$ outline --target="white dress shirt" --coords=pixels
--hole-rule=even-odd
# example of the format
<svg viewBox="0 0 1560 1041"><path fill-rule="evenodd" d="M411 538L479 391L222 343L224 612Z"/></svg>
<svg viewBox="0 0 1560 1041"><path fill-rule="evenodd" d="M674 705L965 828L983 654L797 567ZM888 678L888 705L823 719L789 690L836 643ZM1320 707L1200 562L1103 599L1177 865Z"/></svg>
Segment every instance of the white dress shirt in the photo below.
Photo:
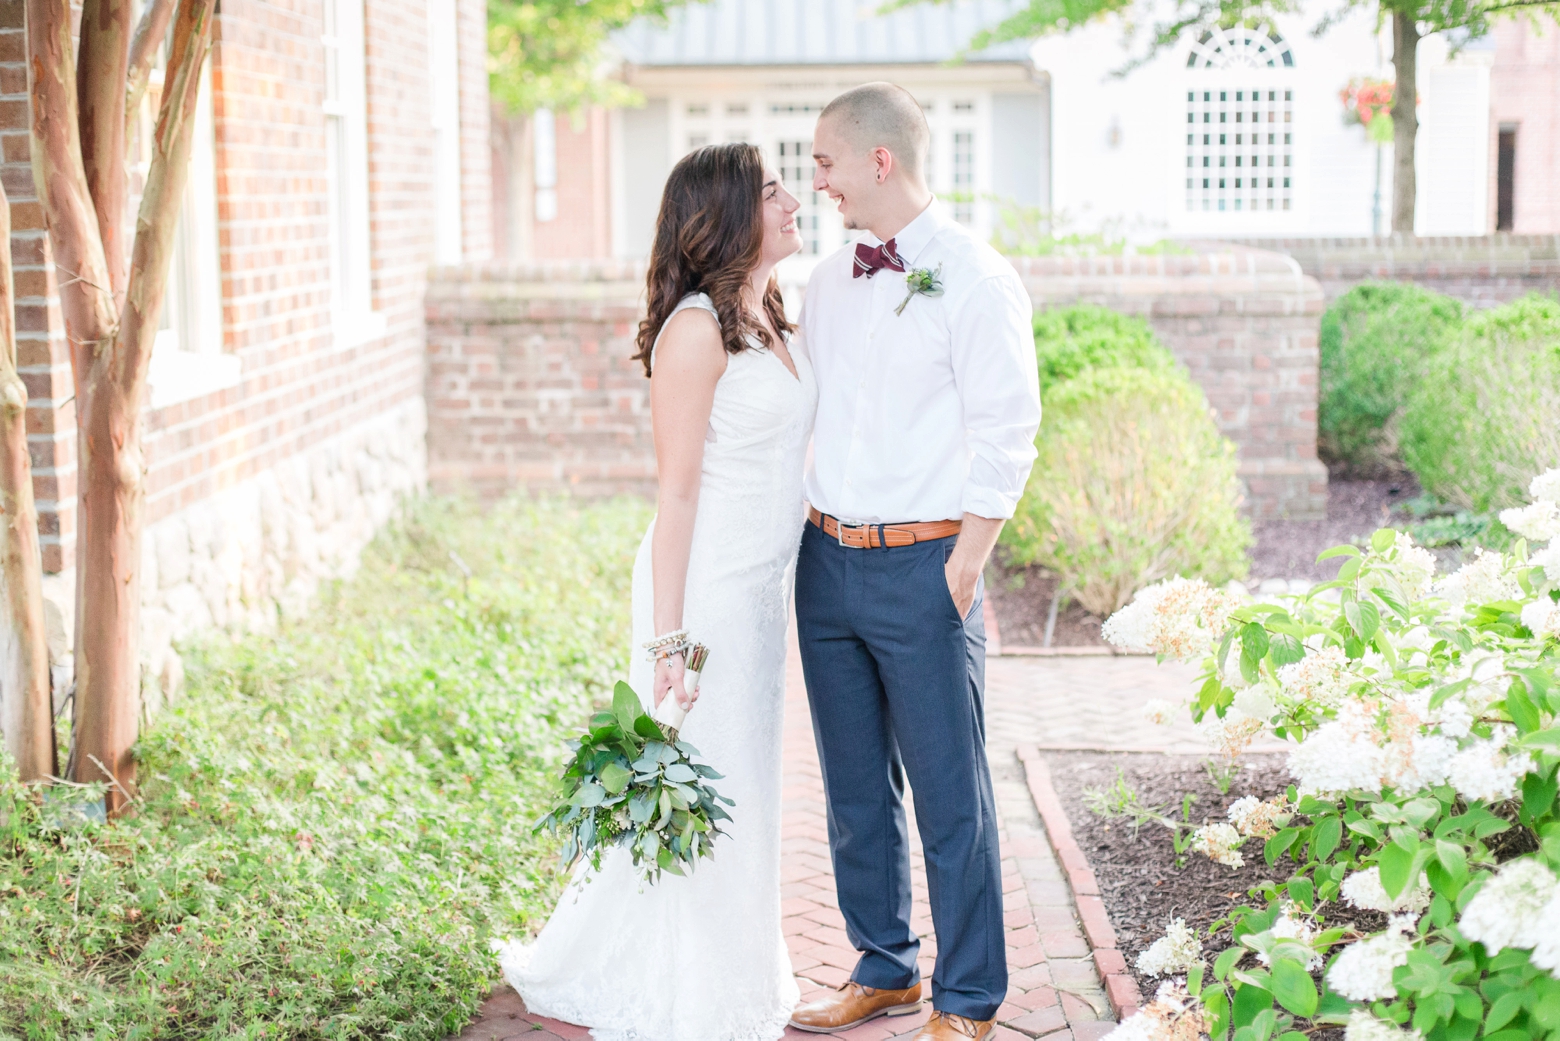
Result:
<svg viewBox="0 0 1560 1041"><path fill-rule="evenodd" d="M995 519L1012 517L1037 454L1034 444L1041 413L1030 299L1011 263L948 216L935 201L893 238L906 270L941 268L942 296L917 295L896 315L908 291L904 275L884 267L870 277L852 277L854 242L821 261L808 281L797 345L813 364L820 392L805 490L813 507L848 522L895 523L958 519L965 513ZM881 241L869 233L863 241L876 246Z"/></svg>

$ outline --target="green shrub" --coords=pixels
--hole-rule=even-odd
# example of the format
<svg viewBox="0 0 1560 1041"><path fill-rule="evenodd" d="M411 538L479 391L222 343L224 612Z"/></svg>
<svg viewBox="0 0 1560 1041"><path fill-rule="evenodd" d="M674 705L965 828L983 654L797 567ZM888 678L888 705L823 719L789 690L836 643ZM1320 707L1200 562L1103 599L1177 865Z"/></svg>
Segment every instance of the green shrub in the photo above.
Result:
<svg viewBox="0 0 1560 1041"><path fill-rule="evenodd" d="M1403 282L1358 284L1340 297L1322 316L1319 338L1320 356L1318 432L1320 454L1329 460L1367 465L1381 463L1395 454L1395 420L1434 357L1460 329L1464 307L1459 301Z"/></svg>
<svg viewBox="0 0 1560 1041"><path fill-rule="evenodd" d="M272 634L217 641L191 655L188 695L159 719L138 745L140 791L134 817L58 831L7 762L0 771L0 1036L95 1038L442 1038L460 1030L497 975L489 938L523 933L546 912L559 888L553 845L531 838L530 823L544 810L566 737L626 665L631 559L649 509L636 501L587 507L509 502L484 513L461 501L417 503L407 520L375 543L351 584L327 593L308 619Z"/></svg>
<svg viewBox="0 0 1560 1041"><path fill-rule="evenodd" d="M1533 294L1499 307L1469 315L1462 334L1435 357L1404 410L1401 425L1402 455L1427 490L1445 502L1481 513L1525 503L1531 478L1560 462L1560 299Z"/></svg>
<svg viewBox="0 0 1560 1041"><path fill-rule="evenodd" d="M1016 514L1002 537L1014 564L1038 564L1058 574L1061 590L1095 614L1104 617L1125 604L1136 590L1173 574L1219 582L1246 576L1250 528L1238 511L1241 498L1232 444L1220 435L1202 393L1181 370L1168 365L1145 368L1110 367L1087 370L1046 390L1043 420L1037 440L1039 455Z"/></svg>
<svg viewBox="0 0 1560 1041"><path fill-rule="evenodd" d="M1097 306L1077 305L1041 312L1034 317L1034 334L1042 392L1091 369L1114 367L1168 370L1175 366L1174 357L1158 342L1146 321Z"/></svg>

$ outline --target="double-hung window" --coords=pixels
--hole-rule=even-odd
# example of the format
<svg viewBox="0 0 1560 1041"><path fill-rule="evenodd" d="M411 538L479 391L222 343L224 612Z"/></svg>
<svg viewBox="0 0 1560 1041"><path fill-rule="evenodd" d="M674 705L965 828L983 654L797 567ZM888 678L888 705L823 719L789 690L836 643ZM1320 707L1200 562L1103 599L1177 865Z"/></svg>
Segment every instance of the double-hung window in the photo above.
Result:
<svg viewBox="0 0 1560 1041"><path fill-rule="evenodd" d="M372 314L372 266L370 250L363 0L324 0L325 101L324 105L329 191L329 230L331 277L331 310L339 341L353 342L379 330Z"/></svg>

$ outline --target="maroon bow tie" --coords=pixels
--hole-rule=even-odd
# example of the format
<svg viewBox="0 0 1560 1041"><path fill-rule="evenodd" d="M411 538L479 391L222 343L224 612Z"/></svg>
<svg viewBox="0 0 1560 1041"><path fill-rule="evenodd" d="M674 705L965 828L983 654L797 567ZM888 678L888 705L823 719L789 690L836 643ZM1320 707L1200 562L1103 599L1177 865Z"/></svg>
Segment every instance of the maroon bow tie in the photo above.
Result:
<svg viewBox="0 0 1560 1041"><path fill-rule="evenodd" d="M887 268L901 272L905 271L904 263L897 253L894 239L891 238L880 246L869 246L864 243L858 243L855 248L855 255L853 271L853 277L872 277L878 269Z"/></svg>

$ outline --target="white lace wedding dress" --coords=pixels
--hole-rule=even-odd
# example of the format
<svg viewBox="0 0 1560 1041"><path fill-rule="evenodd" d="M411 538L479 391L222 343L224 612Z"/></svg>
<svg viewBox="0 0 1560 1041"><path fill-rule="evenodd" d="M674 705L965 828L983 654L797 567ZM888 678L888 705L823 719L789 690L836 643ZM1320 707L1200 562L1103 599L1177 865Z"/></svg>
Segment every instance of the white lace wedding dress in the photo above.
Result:
<svg viewBox="0 0 1560 1041"><path fill-rule="evenodd" d="M606 855L599 873L580 870L533 944L509 943L499 953L505 976L533 1013L589 1027L599 1041L769 1041L781 1037L798 995L780 925L781 750L787 605L802 523L802 473L818 392L808 361L793 353L798 377L775 355L756 347L731 356L717 385L703 459L702 478L686 586L684 623L693 638L712 648L697 701L681 733L724 778L715 787L735 801L725 834L688 878L667 874L655 885L641 884L626 852L617 849ZM633 659L628 680L650 706L652 669L637 649L652 637L651 523L638 552L633 573ZM706 295L696 293L677 306L715 310Z"/></svg>

